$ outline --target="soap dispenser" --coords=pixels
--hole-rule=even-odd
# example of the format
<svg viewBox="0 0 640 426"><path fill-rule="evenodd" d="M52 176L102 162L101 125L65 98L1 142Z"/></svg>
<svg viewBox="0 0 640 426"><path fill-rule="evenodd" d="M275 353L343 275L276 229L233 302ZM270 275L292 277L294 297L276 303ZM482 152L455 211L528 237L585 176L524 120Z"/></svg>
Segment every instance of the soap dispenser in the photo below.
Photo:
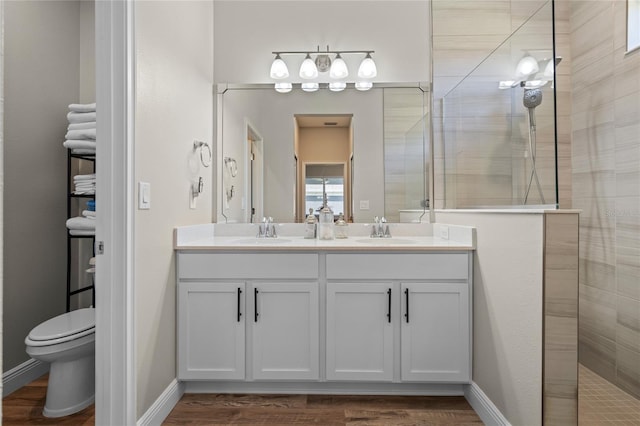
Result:
<svg viewBox="0 0 640 426"><path fill-rule="evenodd" d="M348 227L347 223L344 219L344 217L343 213L340 213L338 219L335 223L335 238L338 239L345 239L348 237L347 228Z"/></svg>
<svg viewBox="0 0 640 426"><path fill-rule="evenodd" d="M334 217L333 212L327 204L327 198L325 193L323 206L321 210L319 215L318 234L318 239L323 240L334 240Z"/></svg>
<svg viewBox="0 0 640 426"><path fill-rule="evenodd" d="M317 232L317 219L313 213L313 209L311 207L309 210L309 215L306 217L305 224L304 239L315 239Z"/></svg>

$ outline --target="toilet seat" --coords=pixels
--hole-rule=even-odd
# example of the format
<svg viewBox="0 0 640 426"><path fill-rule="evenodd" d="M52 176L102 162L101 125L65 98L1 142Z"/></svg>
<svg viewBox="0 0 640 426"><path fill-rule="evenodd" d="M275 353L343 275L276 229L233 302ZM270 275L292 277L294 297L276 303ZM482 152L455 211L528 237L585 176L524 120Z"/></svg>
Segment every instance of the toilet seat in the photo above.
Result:
<svg viewBox="0 0 640 426"><path fill-rule="evenodd" d="M48 346L73 340L90 334L95 333L95 310L92 308L81 309L62 314L44 322L33 329L25 340L25 344L32 346Z"/></svg>

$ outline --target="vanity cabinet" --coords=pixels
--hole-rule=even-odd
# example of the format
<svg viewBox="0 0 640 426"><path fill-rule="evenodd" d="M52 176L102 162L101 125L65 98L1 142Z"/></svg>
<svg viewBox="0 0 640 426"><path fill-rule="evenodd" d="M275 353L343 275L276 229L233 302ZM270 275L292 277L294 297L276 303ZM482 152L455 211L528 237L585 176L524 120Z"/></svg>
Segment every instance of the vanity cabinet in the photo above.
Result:
<svg viewBox="0 0 640 426"><path fill-rule="evenodd" d="M470 370L471 356L470 347L469 288L467 283L418 283L401 283L401 294L403 311L401 322L401 381L438 382L470 382Z"/></svg>
<svg viewBox="0 0 640 426"><path fill-rule="evenodd" d="M178 311L180 315L178 323L178 377L187 380L224 379L231 380L242 380L245 376L245 294L245 283L211 282L185 282L178 285Z"/></svg>
<svg viewBox="0 0 640 426"><path fill-rule="evenodd" d="M391 381L393 377L393 334L392 309L392 283L362 282L355 283L343 282L333 282L326 285L326 380L354 380Z"/></svg>
<svg viewBox="0 0 640 426"><path fill-rule="evenodd" d="M317 380L319 376L319 315L318 254L296 254L198 253L177 253L178 287L177 337L178 379L185 380Z"/></svg>
<svg viewBox="0 0 640 426"><path fill-rule="evenodd" d="M262 253L185 251L177 255L178 290L178 379L190 381L234 381L235 391L272 389L291 390L285 382L299 381L305 392L358 389L357 382L365 382L379 390L395 391L427 384L442 386L460 386L471 381L471 251L441 252L317 252L295 253L285 251Z"/></svg>
<svg viewBox="0 0 640 426"><path fill-rule="evenodd" d="M317 380L319 376L319 316L318 283L295 282L291 283L253 282L253 315L251 327L252 339L253 378L257 380Z"/></svg>

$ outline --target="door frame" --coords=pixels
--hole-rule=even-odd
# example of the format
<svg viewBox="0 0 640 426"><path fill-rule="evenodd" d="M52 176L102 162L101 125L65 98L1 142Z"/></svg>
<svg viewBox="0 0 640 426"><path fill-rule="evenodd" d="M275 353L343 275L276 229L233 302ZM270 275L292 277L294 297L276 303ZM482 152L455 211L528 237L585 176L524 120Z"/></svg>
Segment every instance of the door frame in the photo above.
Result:
<svg viewBox="0 0 640 426"><path fill-rule="evenodd" d="M99 302L96 306L96 370L95 425L135 425L137 416L136 389L134 303L134 188L134 133L135 89L134 0L97 1L95 13L96 49L96 94L97 112L100 118L97 127L97 137L101 142L96 151L97 171L97 191L96 202L102 214L96 218L96 291Z"/></svg>
<svg viewBox="0 0 640 426"><path fill-rule="evenodd" d="M253 135L255 138L254 142L258 150L263 153L260 159L262 163L259 169L261 174L260 179L261 184L257 191L259 194L259 208L256 209L257 215L260 216L264 214L264 169L263 165L264 145L264 140L260 133L252 123L246 118L244 119L245 135L247 140L245 144L244 155L244 186L245 208L245 222L251 223L252 215L251 211L252 201L254 197L255 189L253 185L253 178L252 159L252 150L250 146L251 142L248 135Z"/></svg>

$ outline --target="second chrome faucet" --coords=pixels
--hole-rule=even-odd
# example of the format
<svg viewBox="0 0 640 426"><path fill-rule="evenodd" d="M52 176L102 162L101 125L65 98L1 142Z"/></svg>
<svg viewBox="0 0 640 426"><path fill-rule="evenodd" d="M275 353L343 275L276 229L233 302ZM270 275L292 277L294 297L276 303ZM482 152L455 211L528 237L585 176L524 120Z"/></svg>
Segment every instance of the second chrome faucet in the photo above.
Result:
<svg viewBox="0 0 640 426"><path fill-rule="evenodd" d="M258 238L277 238L277 234L275 226L273 223L273 217L263 217L262 222L258 228L258 232L256 236Z"/></svg>

